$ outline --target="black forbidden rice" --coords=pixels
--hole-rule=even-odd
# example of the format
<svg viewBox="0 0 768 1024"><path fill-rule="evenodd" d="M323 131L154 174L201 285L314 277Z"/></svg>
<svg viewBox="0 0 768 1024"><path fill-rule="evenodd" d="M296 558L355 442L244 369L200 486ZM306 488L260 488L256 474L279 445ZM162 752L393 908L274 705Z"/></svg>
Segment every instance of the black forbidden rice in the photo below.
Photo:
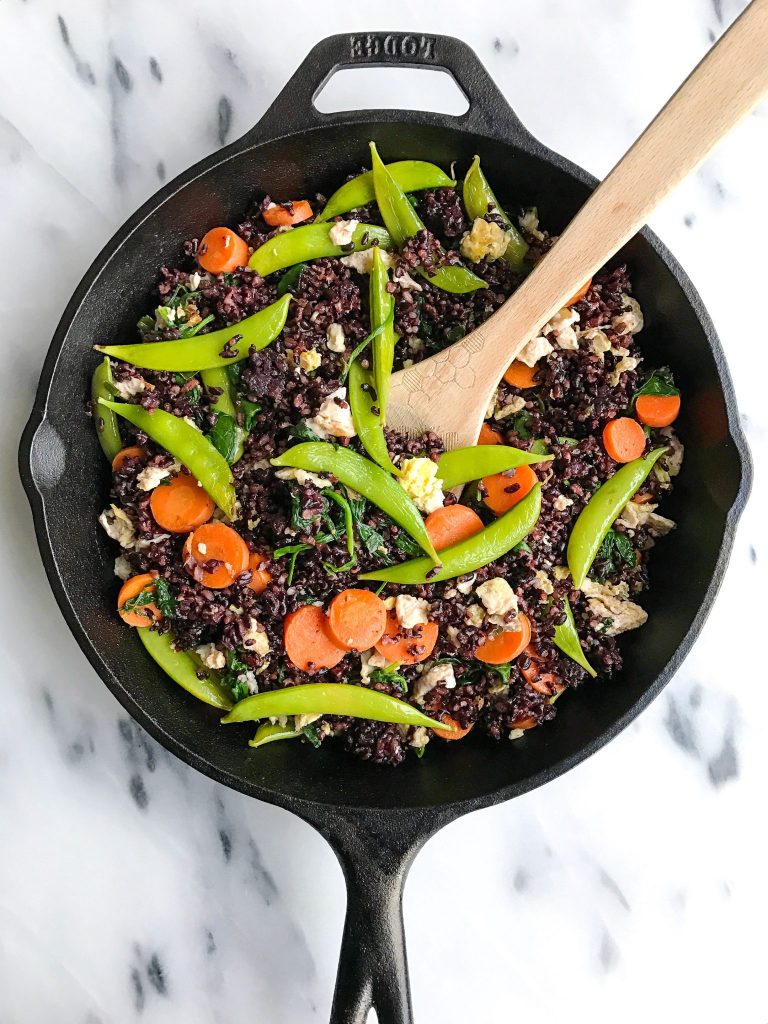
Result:
<svg viewBox="0 0 768 1024"><path fill-rule="evenodd" d="M134 521L139 545L124 554L132 573L155 570L165 578L178 599L174 616L160 627L171 628L180 647L193 648L211 642L244 662L258 691L314 681L287 662L282 651L282 619L307 601L327 603L362 571L407 557L398 545L399 529L369 503L364 521L382 534L382 551L372 555L358 542L358 563L353 570L330 576L323 563L343 564L347 558L345 538L318 546L318 490L278 479L267 461L295 442L294 429L337 389L345 358L368 331L367 279L335 259L318 259L301 272L284 333L264 351L252 352L240 370L240 396L260 405L241 460L233 467L242 516L236 527L252 549L267 553L287 544L306 543L311 546L297 558L295 579L288 584L288 558L267 562L273 579L259 596L247 587L248 573L226 590L206 590L186 570L181 550L184 537L164 535L149 513L150 492L139 489L136 478L147 465L166 467L173 461L127 425L124 429L126 443L142 443L149 457L131 458L113 476L111 497ZM565 547L573 521L596 488L616 471L599 438L605 422L628 407L639 376L637 368L622 374L616 386L609 380L618 358L609 352L602 361L586 350L566 351L557 348L540 368L540 385L523 393L502 382L497 400L502 405L523 397L524 413L493 422L506 443L528 448L533 437L547 440L555 461L537 470L543 484L542 515L526 546L477 571L474 586L497 575L508 579L531 622L543 672L552 672L567 688L581 685L587 674L551 644L554 628L562 617L562 598L569 597L586 655L604 679L622 667L617 640L593 626L584 595L553 575L553 568L565 564ZM471 658L474 648L489 633L466 623L467 608L477 600L450 581L408 589L431 602L431 617L440 625L438 642L431 659L453 659L456 687L437 686L426 695L423 710L436 717L445 714L497 740L515 728L543 723L555 715L557 707L524 680L519 661L511 666L508 679ZM422 290L408 290L393 282L398 361L419 359L452 343L488 317L521 282L504 261L482 261L471 268L489 284L487 289L463 296L448 294L422 280ZM179 266L160 268L159 303L189 288L200 317L213 316L206 330L234 324L276 300L275 284L246 269L219 277L199 272L194 258L198 240L189 241ZM458 245L470 225L457 189L443 188L422 194L418 207L427 229L408 242L398 260L402 271L459 261ZM404 759L413 738L413 729L351 718L329 717L312 724L315 743L337 736L350 753L376 764L396 765ZM170 373L143 371L120 364L113 371L118 384L142 377L150 387L129 400L191 418L204 431L216 420L200 382ZM633 335L618 336L611 326L632 287L625 267L600 274L577 306L581 329L595 326L639 358ZM627 582L631 597L647 587L647 559L654 540L642 526L634 532L637 566L618 569L611 582ZM435 434L409 440L388 429L390 452L439 458L443 446ZM254 248L273 234L261 215L270 198L266 196L237 230ZM271 651L265 659L249 650L242 640L253 616L266 629ZM350 655L320 678L339 681L360 679L360 656ZM333 322L343 325L346 349L338 354L327 349L326 332ZM380 673L368 685L408 700L408 693ZM313 348L323 356L319 369L309 374L301 368L301 354ZM165 327L144 333L146 342L179 337L179 330ZM423 666L400 667L409 692ZM291 523L292 497L307 522L300 532ZM529 237L534 253L543 254L553 240ZM375 205L353 215L380 223ZM652 477L645 489L657 500L660 484ZM545 573L553 590L547 594L537 573ZM566 491L572 503L563 509L556 499ZM388 584L381 596L394 596L398 589ZM436 261L439 242L447 254Z"/></svg>

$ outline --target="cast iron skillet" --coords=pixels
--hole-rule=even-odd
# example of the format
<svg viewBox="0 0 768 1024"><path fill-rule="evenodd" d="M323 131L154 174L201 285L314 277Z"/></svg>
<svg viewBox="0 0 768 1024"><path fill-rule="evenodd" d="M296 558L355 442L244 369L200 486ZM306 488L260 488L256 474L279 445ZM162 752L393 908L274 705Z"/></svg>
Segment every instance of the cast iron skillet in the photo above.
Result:
<svg viewBox="0 0 768 1024"><path fill-rule="evenodd" d="M217 728L215 714L166 680L114 614L113 550L95 521L107 494L107 476L91 423L82 412L96 341L128 340L128 329L143 311L159 265L172 258L184 240L215 224L237 222L258 189L282 199L331 190L368 160L368 139L375 138L386 159L421 158L463 170L477 151L494 186L515 206L538 205L547 228L561 230L595 186L594 178L537 142L520 123L472 50L457 38L379 33L333 36L317 44L259 123L243 138L190 169L149 200L105 247L75 292L52 341L20 452L21 475L31 504L43 561L58 603L82 651L123 706L159 742L195 768L223 784L295 812L326 836L342 864L348 887L348 903L332 1022L363 1022L373 1002L382 1024L407 1024L411 1017L401 906L404 878L417 851L432 834L459 815L515 797L562 774L616 736L661 690L682 663L710 610L728 561L736 523L748 496L751 468L730 378L713 325L692 285L673 257L650 231L642 231L619 256L629 263L647 324L642 340L651 364L670 363L686 398L678 428L687 448L685 469L665 510L680 526L653 559L648 625L623 641L626 669L612 684L588 685L561 703L556 720L513 744L473 736L460 744L431 743L427 758L390 770L353 761L334 746L274 745L252 752L240 727ZM335 70L360 64L430 67L450 72L471 103L462 117L398 110L359 111L319 115L312 99Z"/></svg>

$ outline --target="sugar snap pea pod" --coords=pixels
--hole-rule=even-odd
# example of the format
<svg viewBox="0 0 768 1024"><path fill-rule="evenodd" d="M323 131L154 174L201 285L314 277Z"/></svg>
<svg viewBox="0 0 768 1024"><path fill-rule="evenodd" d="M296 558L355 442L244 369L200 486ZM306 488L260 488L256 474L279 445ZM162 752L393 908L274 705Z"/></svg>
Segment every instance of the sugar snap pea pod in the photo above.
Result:
<svg viewBox="0 0 768 1024"><path fill-rule="evenodd" d="M310 683L261 693L242 699L222 720L223 724L253 721L262 718L290 714L333 714L450 731L452 727L430 718L411 705L403 701L367 687L348 684Z"/></svg>
<svg viewBox="0 0 768 1024"><path fill-rule="evenodd" d="M447 489L523 465L530 465L551 460L554 456L524 451L511 446L499 445L480 445L456 449L444 453L439 460L437 475L443 482L443 488Z"/></svg>
<svg viewBox="0 0 768 1024"><path fill-rule="evenodd" d="M403 160L386 165L394 179L403 191L410 192L433 188L453 186L457 183L434 164L415 160ZM344 184L332 194L323 210L316 218L316 222L325 221L371 202L375 197L372 171L357 176Z"/></svg>
<svg viewBox="0 0 768 1024"><path fill-rule="evenodd" d="M300 738L303 733L295 731L292 725L282 726L278 724L264 723L258 727L254 736L249 742L249 747L256 748L278 741Z"/></svg>
<svg viewBox="0 0 768 1024"><path fill-rule="evenodd" d="M265 348L280 334L286 321L291 295L287 294L273 304L232 326L182 340L110 346L93 346L96 350L130 363L140 368L176 372L196 372L217 367L224 367L247 358L251 348L258 350Z"/></svg>
<svg viewBox="0 0 768 1024"><path fill-rule="evenodd" d="M326 442L304 442L293 447L270 461L273 466L290 467L323 473L330 473L346 486L351 488L371 502L388 515L426 552L432 565L437 565L441 562L429 538L420 512L404 489L386 472L378 465L353 452Z"/></svg>
<svg viewBox="0 0 768 1024"><path fill-rule="evenodd" d="M537 484L521 502L481 531L469 538L441 551L442 564L435 573L428 559L421 557L404 562L400 564L371 571L360 575L360 580L375 580L410 585L438 582L470 573L501 557L523 540L534 528L538 520L541 507L541 486Z"/></svg>
<svg viewBox="0 0 768 1024"><path fill-rule="evenodd" d="M114 392L109 389L112 382L112 372L109 358L105 356L93 372L91 388L92 413L98 439L105 456L111 461L123 447L117 417L110 409L99 406L99 398L111 400Z"/></svg>
<svg viewBox="0 0 768 1024"><path fill-rule="evenodd" d="M136 630L145 648L154 661L177 683L196 698L214 707L224 710L232 709L232 701L222 686L220 677L216 671L206 669L208 677L200 680L196 674L201 668L201 663L188 652L175 650L172 645L172 636L168 633L161 634L152 629L143 628Z"/></svg>
<svg viewBox="0 0 768 1024"><path fill-rule="evenodd" d="M376 225L358 224L352 235L352 248L342 248L331 241L330 235L333 225L313 223L295 228L277 235L257 248L249 260L249 267L264 276L293 265L322 257L337 257L369 248L375 242L384 249L392 249L392 240L386 229Z"/></svg>
<svg viewBox="0 0 768 1024"><path fill-rule="evenodd" d="M382 331L375 336L372 343L373 365L373 375L376 393L382 424L386 423L386 409L390 387L390 381L394 359L395 337L393 318L394 296L386 289L389 282L389 271L377 246L374 250L369 283L369 298L371 331L383 326Z"/></svg>
<svg viewBox="0 0 768 1024"><path fill-rule="evenodd" d="M633 496L645 480L656 462L667 449L662 447L654 450L647 456L628 463L620 469L596 491L581 512L572 529L567 548L567 560L575 588L581 588L606 534L626 504Z"/></svg>
<svg viewBox="0 0 768 1024"><path fill-rule="evenodd" d="M182 419L157 408L150 412L137 404L110 402L100 398L99 403L131 422L184 465L227 516L233 519L236 509L236 498L231 468L226 460L199 430Z"/></svg>
<svg viewBox="0 0 768 1024"><path fill-rule="evenodd" d="M376 200L383 220L396 246L401 247L406 240L424 229L424 225L402 189L379 157L375 144L371 141L372 171ZM419 271L430 283L446 291L457 294L463 294L487 287L486 282L462 265L454 265L441 268L430 274L423 269Z"/></svg>
<svg viewBox="0 0 768 1024"><path fill-rule="evenodd" d="M237 424L237 411L234 400L231 380L226 367L216 367L202 371L200 375L207 391L213 389L222 392L215 397L211 397L211 405L217 413L217 421L209 436L217 449L232 466L242 457L244 441L248 433Z"/></svg>
<svg viewBox="0 0 768 1024"><path fill-rule="evenodd" d="M493 204L494 210L501 218L508 233L509 242L504 258L515 270L524 270L524 260L529 247L522 235L509 218L499 203L481 169L479 156L475 156L463 184L463 198L465 207L471 219L483 218L489 213L489 204Z"/></svg>
<svg viewBox="0 0 768 1024"><path fill-rule="evenodd" d="M564 608L566 615L566 621L555 628L553 642L564 654L583 668L594 678L597 674L588 661L581 645L570 604L567 597L564 600Z"/></svg>
<svg viewBox="0 0 768 1024"><path fill-rule="evenodd" d="M383 469L395 475L401 475L401 470L393 464L388 451L380 416L373 411L377 401L371 373L360 366L359 360L355 360L350 367L348 379L348 393L354 426L359 440L368 455Z"/></svg>

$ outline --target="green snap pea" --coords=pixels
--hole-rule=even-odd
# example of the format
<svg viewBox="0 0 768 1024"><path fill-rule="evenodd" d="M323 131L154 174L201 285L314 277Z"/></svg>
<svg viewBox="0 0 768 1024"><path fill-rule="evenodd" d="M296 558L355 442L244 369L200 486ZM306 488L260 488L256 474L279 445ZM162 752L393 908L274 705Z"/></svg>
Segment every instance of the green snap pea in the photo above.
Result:
<svg viewBox="0 0 768 1024"><path fill-rule="evenodd" d="M369 298L371 331L383 326L382 331L374 337L372 344L373 364L373 372L377 401L382 424L386 423L386 410L394 359L395 335L393 319L394 297L387 289L389 282L389 271L377 246L373 253L373 260L369 283Z"/></svg>
<svg viewBox="0 0 768 1024"><path fill-rule="evenodd" d="M171 341L111 346L94 346L96 350L130 363L140 368L176 372L197 372L217 367L224 367L245 359L251 348L258 350L265 348L280 334L286 321L291 295L287 294L271 305L234 325L191 338ZM232 351L232 356L220 355L225 350Z"/></svg>
<svg viewBox="0 0 768 1024"><path fill-rule="evenodd" d="M112 388L112 372L109 358L105 356L93 372L91 387L92 413L99 443L105 455L111 462L123 447L117 417L114 412L99 405L99 399L111 400L115 394Z"/></svg>
<svg viewBox="0 0 768 1024"><path fill-rule="evenodd" d="M156 630L144 627L136 630L147 652L165 673L185 690L200 700L214 707L228 711L233 705L222 684L219 674L215 671L206 669L207 678L199 679L197 673L202 667L200 662L189 652L175 650L172 645L172 636L168 633L159 634Z"/></svg>
<svg viewBox="0 0 768 1024"><path fill-rule="evenodd" d="M414 160L403 160L386 165L389 172L403 191L410 192L433 188L453 186L457 183L433 163ZM375 199L373 175L370 171L357 176L344 184L332 194L323 210L316 218L316 222L326 221L349 211L365 205Z"/></svg>
<svg viewBox="0 0 768 1024"><path fill-rule="evenodd" d="M218 506L230 519L234 518L236 507L236 498L231 468L225 458L199 430L182 419L160 409L149 411L137 404L110 402L100 398L98 403L129 421L177 459L188 469Z"/></svg>
<svg viewBox="0 0 768 1024"><path fill-rule="evenodd" d="M386 167L378 154L375 143L371 142L372 170L376 200L383 220L396 246L401 247L406 240L424 229L424 225L405 194ZM463 294L487 287L486 282L462 265L440 267L431 274L421 268L419 273L435 286L451 293Z"/></svg>
<svg viewBox="0 0 768 1024"><path fill-rule="evenodd" d="M277 741L300 738L303 734L294 730L293 726L282 726L278 724L264 723L258 727L254 736L249 742L249 746L253 748L257 748Z"/></svg>
<svg viewBox="0 0 768 1024"><path fill-rule="evenodd" d="M564 654L583 668L594 678L597 674L588 661L581 645L569 600L566 596L564 600L564 608L566 616L566 621L555 628L553 642Z"/></svg>
<svg viewBox="0 0 768 1024"><path fill-rule="evenodd" d="M502 516L473 536L440 552L442 564L433 575L433 567L427 558L419 557L394 566L379 569L359 575L361 580L375 580L410 585L440 582L470 573L501 557L523 540L534 528L538 520L541 507L541 485L536 485L524 499Z"/></svg>
<svg viewBox="0 0 768 1024"><path fill-rule="evenodd" d="M453 727L430 718L410 704L376 690L351 684L311 683L260 693L246 698L238 703L222 720L222 724L239 723L288 714L333 714L450 731Z"/></svg>
<svg viewBox="0 0 768 1024"><path fill-rule="evenodd" d="M281 233L264 243L253 253L249 261L249 267L264 276L293 265L324 257L339 257L371 247L375 242L384 249L392 249L392 240L388 231L378 225L358 224L352 235L352 248L342 248L331 241L330 234L333 224L314 223L295 228L290 231Z"/></svg>
<svg viewBox="0 0 768 1024"><path fill-rule="evenodd" d="M667 449L663 447L654 450L647 456L628 463L620 469L596 491L581 512L572 529L567 548L567 560L575 588L581 588L606 535L623 508L644 482L656 462Z"/></svg>
<svg viewBox="0 0 768 1024"><path fill-rule="evenodd" d="M503 258L509 265L519 271L525 268L524 260L529 247L522 235L509 218L498 201L481 169L479 156L475 156L463 184L463 198L465 207L471 219L483 218L488 214L490 204L503 221L509 237L509 243Z"/></svg>
<svg viewBox="0 0 768 1024"><path fill-rule="evenodd" d="M439 459L437 475L443 482L443 488L448 489L486 476L504 472L522 465L529 465L552 460L552 455L524 451L511 446L499 445L480 445L456 449L444 453Z"/></svg>
<svg viewBox="0 0 768 1024"><path fill-rule="evenodd" d="M438 565L440 560L429 538L420 512L404 489L381 467L357 454L326 442L305 442L291 448L278 457L271 460L271 465L332 474L342 483L367 499L392 518L427 554L432 565Z"/></svg>
<svg viewBox="0 0 768 1024"><path fill-rule="evenodd" d="M368 455L383 469L396 476L401 475L401 470L392 463L387 446L380 415L373 411L377 406L378 397L376 395L371 372L361 366L359 360L355 360L350 366L348 380L348 393L354 426L359 440Z"/></svg>
<svg viewBox="0 0 768 1024"><path fill-rule="evenodd" d="M242 457L245 438L248 433L237 424L237 414L230 375L226 367L217 367L201 371L200 375L207 392L213 389L222 392L215 397L211 397L211 405L217 414L217 420L212 433L212 440L215 446L230 464L234 464Z"/></svg>

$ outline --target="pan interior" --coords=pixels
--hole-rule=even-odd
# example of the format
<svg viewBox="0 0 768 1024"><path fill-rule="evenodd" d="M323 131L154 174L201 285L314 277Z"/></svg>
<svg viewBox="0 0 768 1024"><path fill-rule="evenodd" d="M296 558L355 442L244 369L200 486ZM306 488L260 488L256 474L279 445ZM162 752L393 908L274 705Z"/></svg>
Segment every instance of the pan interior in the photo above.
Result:
<svg viewBox="0 0 768 1024"><path fill-rule="evenodd" d="M650 615L647 626L624 639L625 671L609 682L590 683L562 698L556 720L512 743L474 736L456 746L433 740L423 761L412 758L395 771L355 761L333 743L317 751L303 744L276 744L254 751L248 749L249 726L217 727L217 714L177 689L148 659L136 637L114 615L113 547L95 521L108 494L108 475L90 423L82 410L94 361L92 344L132 340L134 323L146 307L159 265L173 262L183 241L218 223L237 223L257 192L267 191L275 199L330 191L367 162L368 139L375 138L385 159L423 158L463 172L476 152L501 198L514 208L537 205L542 223L553 232L561 230L589 194L587 180L540 153L442 126L376 122L322 127L244 150L196 175L135 228L104 261L73 317L53 373L48 402L45 450L56 449L57 465L32 465L46 508L46 525L58 582L57 591L76 635L110 687L149 731L200 770L257 796L283 803L293 798L355 807L422 807L519 793L578 760L614 731L665 679L665 669L687 649L686 637L703 606L711 599L729 513L741 483L741 459L729 431L719 361L695 306L687 296L678 276L647 237L634 238L619 257L629 264L646 321L641 343L650 363L670 364L686 398L678 428L687 450L685 469L664 512L680 524L674 534L659 543L651 563L652 589L642 600Z"/></svg>

